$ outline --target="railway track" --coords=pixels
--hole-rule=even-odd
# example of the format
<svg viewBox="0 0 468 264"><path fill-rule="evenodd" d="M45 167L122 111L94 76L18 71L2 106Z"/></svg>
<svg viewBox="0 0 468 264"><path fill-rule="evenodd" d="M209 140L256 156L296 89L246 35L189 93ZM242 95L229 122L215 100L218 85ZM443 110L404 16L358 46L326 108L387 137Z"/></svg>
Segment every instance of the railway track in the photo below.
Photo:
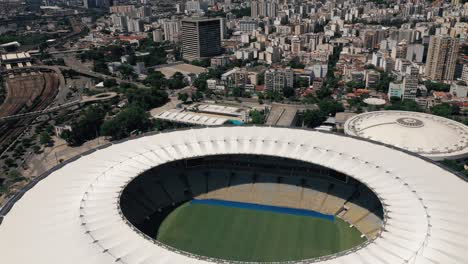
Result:
<svg viewBox="0 0 468 264"><path fill-rule="evenodd" d="M22 91L12 91L12 95L21 95L15 100L10 100L7 106L2 105L0 116L3 116L9 112L9 114L18 114L21 110L32 111L39 111L44 109L52 103L58 91L59 85L59 78L56 73L43 73L39 75L42 76L42 81L37 80L33 81L33 86L36 82L43 85L37 95L32 99L28 96L24 96L27 89L18 89ZM0 125L0 153L7 151L12 144L23 132L28 126L28 125L34 121L35 117L26 118L6 123ZM19 87L11 87L11 89L17 88Z"/></svg>

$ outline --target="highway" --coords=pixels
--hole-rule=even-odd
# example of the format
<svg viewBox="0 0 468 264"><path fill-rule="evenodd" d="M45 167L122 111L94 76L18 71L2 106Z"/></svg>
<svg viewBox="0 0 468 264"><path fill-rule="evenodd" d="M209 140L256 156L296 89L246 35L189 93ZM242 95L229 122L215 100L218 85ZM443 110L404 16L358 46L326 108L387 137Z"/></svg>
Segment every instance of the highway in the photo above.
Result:
<svg viewBox="0 0 468 264"><path fill-rule="evenodd" d="M114 92L105 93L97 94L93 96L88 97L84 97L80 99L56 106L44 109L44 110L30 112L13 115L2 117L0 117L0 122L4 122L14 120L48 114L54 112L70 107L77 105L93 102L108 100L119 95Z"/></svg>
<svg viewBox="0 0 468 264"><path fill-rule="evenodd" d="M20 68L18 68L10 70L11 71L22 71L30 69L47 69L52 70L57 72L59 70L72 70L82 75L91 77L105 80L106 79L115 79L117 83L130 83L135 85L140 88L146 88L146 86L141 83L132 81L125 80L115 77L95 72L90 70L86 70L82 68L66 66L55 65L55 66L42 65L38 65L36 66L32 66Z"/></svg>

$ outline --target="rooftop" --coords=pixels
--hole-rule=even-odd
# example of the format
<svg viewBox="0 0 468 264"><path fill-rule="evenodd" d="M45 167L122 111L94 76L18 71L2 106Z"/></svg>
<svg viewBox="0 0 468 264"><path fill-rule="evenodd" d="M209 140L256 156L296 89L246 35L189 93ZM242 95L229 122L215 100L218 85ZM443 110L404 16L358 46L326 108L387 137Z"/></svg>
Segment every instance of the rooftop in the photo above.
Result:
<svg viewBox="0 0 468 264"><path fill-rule="evenodd" d="M37 178L5 207L0 210L0 246L2 250L2 261L9 264L30 263L42 264L57 263L121 263L132 264L155 263L221 263L221 261L191 254L172 248L154 240L140 232L130 224L122 214L118 205L118 198L126 184L146 170L171 161L211 155L248 154L268 155L301 160L343 172L365 184L383 201L385 218L384 231L375 238L347 251L317 259L305 260L300 263L342 264L347 263L389 263L393 264L464 263L468 256L468 234L465 227L468 212L465 208L468 197L468 186L467 182L429 160L373 142L323 132L286 128L256 127L219 127L215 128L194 128L168 133L152 134L118 143L110 143L66 162Z"/></svg>
<svg viewBox="0 0 468 264"><path fill-rule="evenodd" d="M357 136L381 142L401 148L436 160L447 159L456 159L468 156L468 127L452 120L437 116L423 113L400 111L378 111L364 113L353 117L348 120L345 125L345 133L349 135Z"/></svg>
<svg viewBox="0 0 468 264"><path fill-rule="evenodd" d="M226 118L209 116L202 114L177 110L170 110L163 112L153 118L179 123L190 124L195 125L214 126L221 125L227 122L229 120Z"/></svg>

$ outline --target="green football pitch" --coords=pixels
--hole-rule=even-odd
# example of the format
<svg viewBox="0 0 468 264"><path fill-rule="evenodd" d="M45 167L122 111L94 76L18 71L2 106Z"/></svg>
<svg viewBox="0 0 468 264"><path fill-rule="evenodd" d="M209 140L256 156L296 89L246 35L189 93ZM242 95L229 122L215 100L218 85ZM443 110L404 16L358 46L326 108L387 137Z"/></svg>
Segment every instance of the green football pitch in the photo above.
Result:
<svg viewBox="0 0 468 264"><path fill-rule="evenodd" d="M360 232L352 228L342 220L337 218L334 222L308 216L301 216L212 205L196 204L185 203L173 211L163 222L159 228L157 236L157 240L168 245L195 254L222 259L244 261L258 261L262 262L296 260L311 258L332 254L345 250L362 243L366 239L360 237Z"/></svg>

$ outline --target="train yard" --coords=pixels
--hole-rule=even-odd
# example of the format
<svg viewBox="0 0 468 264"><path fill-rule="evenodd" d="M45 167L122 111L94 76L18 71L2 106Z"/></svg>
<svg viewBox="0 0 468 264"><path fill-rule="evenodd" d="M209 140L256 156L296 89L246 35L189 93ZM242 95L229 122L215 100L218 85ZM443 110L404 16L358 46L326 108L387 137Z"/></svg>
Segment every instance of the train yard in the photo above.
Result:
<svg viewBox="0 0 468 264"><path fill-rule="evenodd" d="M59 89L60 83L58 73L51 71L31 71L33 72L11 74L5 78L5 82L7 94L4 103L0 107L0 117L23 113L33 111L39 111L44 109L52 103ZM10 145L35 118L26 118L0 124L0 153L3 153Z"/></svg>

